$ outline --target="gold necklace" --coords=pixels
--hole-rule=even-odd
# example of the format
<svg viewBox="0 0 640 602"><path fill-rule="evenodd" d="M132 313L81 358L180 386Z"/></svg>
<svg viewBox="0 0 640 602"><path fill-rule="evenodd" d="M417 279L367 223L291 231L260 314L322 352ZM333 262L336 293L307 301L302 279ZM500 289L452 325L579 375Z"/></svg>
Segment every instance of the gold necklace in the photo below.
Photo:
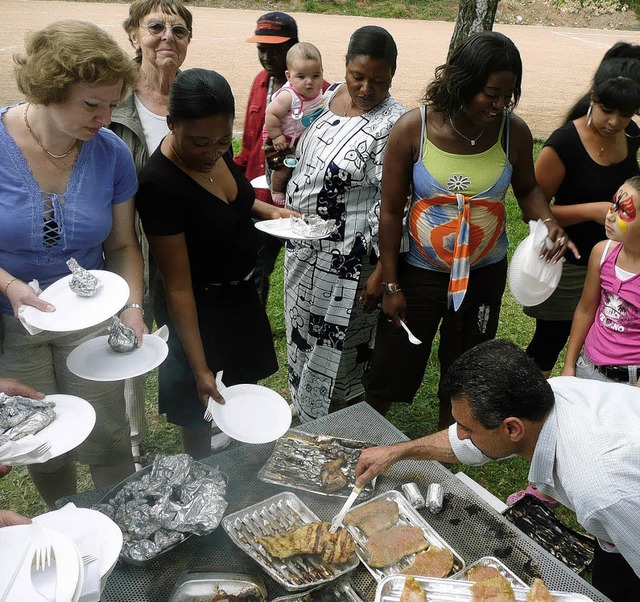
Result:
<svg viewBox="0 0 640 602"><path fill-rule="evenodd" d="M172 143L170 143L171 150L174 154L183 167L191 172L195 172L195 174L209 181L209 183L213 183L213 180L211 176L211 172L206 175L199 172L188 167L179 155L175 149Z"/></svg>
<svg viewBox="0 0 640 602"><path fill-rule="evenodd" d="M57 154L52 152L45 147L40 140L36 135L32 129L28 120L28 116L27 114L30 104L27 104L25 108L23 116L25 125L27 129L33 138L36 142L42 149L47 155L55 159L61 159L67 157L76 148L77 144L77 139L73 144L71 148L66 152L62 154Z"/></svg>
<svg viewBox="0 0 640 602"><path fill-rule="evenodd" d="M483 128L481 132L473 139L468 137L460 132L455 126L453 122L453 118L451 117L449 118L450 124L455 133L469 142L471 146L475 146L480 137L484 134L486 128Z"/></svg>
<svg viewBox="0 0 640 602"><path fill-rule="evenodd" d="M597 151L598 157L602 157L608 149L606 147L602 142L602 140L601 139L599 143L601 148ZM593 130L594 134L600 138L602 138L600 134L596 128L593 124L594 123L589 123L589 127Z"/></svg>

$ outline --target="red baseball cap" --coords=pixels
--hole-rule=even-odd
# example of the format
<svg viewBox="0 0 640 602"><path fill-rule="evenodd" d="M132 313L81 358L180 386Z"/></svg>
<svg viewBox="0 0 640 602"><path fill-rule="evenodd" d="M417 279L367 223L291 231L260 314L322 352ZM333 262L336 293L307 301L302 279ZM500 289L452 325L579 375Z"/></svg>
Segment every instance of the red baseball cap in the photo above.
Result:
<svg viewBox="0 0 640 602"><path fill-rule="evenodd" d="M247 42L274 44L286 42L292 39L297 39L298 34L297 25L294 19L286 13L280 12L271 12L261 16L258 20L254 35L246 39Z"/></svg>

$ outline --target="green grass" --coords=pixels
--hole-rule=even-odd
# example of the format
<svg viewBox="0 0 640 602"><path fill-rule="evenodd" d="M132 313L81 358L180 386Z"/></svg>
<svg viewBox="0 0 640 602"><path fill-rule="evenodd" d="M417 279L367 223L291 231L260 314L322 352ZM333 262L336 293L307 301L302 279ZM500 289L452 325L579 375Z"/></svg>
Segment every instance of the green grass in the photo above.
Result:
<svg viewBox="0 0 640 602"><path fill-rule="evenodd" d="M435 431L437 427L438 404L436 394L438 378L437 354L434 350L423 383L412 405L394 404L388 414L388 419L410 438L416 438ZM267 307L280 367L279 372L262 382L288 399L286 349L286 342L282 294L283 280L283 265L281 256L272 277L271 291ZM479 468L469 467L454 467L454 471L463 470L499 498L504 500L507 495L526 486L528 469L526 461L517 458L494 463ZM147 380L146 403L150 426L150 431L144 443L146 454L145 461L150 462L157 453L178 453L181 448L178 430L157 414L157 376L153 372ZM28 516L34 516L46 510L28 476L26 468L16 468L0 482L0 508L10 508ZM507 291L504 296L498 337L511 340L523 347L527 345L533 332L534 321L523 314L521 309ZM519 208L511 192L507 197L508 230L511 254L517 245L528 233L528 226L522 222ZM91 489L91 479L85 466L79 469L79 490ZM563 512L570 525L576 526L569 512ZM538 142L534 150L536 157L541 147ZM557 364L562 365L562 357Z"/></svg>

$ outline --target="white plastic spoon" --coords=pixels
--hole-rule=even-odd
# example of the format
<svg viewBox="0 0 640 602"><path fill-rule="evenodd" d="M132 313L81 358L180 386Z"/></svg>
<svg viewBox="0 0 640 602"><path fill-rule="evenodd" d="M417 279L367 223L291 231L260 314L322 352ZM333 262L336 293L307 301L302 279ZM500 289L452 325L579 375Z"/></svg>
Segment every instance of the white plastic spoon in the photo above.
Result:
<svg viewBox="0 0 640 602"><path fill-rule="evenodd" d="M415 337L406 324L403 320L400 320L400 323L406 332L408 336L409 342L415 345L419 345L422 344L422 341L416 337Z"/></svg>

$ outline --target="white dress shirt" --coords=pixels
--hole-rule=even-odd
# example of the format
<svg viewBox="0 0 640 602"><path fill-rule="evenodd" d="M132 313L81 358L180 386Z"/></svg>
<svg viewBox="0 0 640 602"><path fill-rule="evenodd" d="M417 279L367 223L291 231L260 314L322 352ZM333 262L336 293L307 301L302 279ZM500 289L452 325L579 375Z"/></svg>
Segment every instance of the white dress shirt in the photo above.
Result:
<svg viewBox="0 0 640 602"><path fill-rule="evenodd" d="M575 512L579 523L600 540L602 548L612 552L612 543L640 577L640 389L623 384L599 382L571 377L557 377L548 380L555 394L555 406L545 421L538 438L529 471L529 481L543 493L557 500ZM456 424L449 428L449 439L454 453L461 463L475 465L484 463L490 460L468 440L458 440Z"/></svg>

